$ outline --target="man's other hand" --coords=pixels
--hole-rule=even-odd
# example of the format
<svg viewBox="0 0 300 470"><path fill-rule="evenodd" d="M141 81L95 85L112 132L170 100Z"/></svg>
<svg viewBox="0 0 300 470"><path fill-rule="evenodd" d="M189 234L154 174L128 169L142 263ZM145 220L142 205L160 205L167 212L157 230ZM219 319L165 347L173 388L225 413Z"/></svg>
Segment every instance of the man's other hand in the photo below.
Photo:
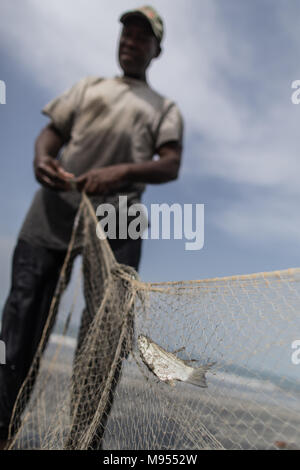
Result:
<svg viewBox="0 0 300 470"><path fill-rule="evenodd" d="M35 175L38 182L39 182L44 186L57 191L69 191L71 188L70 180L74 179L74 175L65 171L57 160L50 156L45 155L45 156L40 157L35 161L34 166Z"/></svg>
<svg viewBox="0 0 300 470"><path fill-rule="evenodd" d="M122 188L123 186L128 184L128 181L126 181L127 173L127 164L120 164L118 165L110 166L91 170L77 178L75 180L78 191L83 191L90 195L103 194L108 194Z"/></svg>

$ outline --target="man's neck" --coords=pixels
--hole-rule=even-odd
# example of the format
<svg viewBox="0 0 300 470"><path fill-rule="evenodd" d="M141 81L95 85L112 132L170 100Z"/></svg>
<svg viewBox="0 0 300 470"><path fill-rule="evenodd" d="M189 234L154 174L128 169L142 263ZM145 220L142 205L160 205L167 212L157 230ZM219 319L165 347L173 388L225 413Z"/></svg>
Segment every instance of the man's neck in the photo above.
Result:
<svg viewBox="0 0 300 470"><path fill-rule="evenodd" d="M147 78L145 72L144 74L140 74L126 73L124 71L123 77L126 78L130 78L142 81L146 83L147 83Z"/></svg>

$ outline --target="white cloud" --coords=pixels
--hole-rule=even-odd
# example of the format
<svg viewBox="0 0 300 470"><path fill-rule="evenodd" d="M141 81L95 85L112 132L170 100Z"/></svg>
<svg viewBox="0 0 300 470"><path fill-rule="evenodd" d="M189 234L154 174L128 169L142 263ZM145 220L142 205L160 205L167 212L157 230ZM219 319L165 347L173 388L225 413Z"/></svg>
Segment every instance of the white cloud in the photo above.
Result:
<svg viewBox="0 0 300 470"><path fill-rule="evenodd" d="M285 241L299 244L300 236L299 201L291 196L287 197L286 195L275 194L267 195L260 193L246 201L238 201L233 203L226 209L214 215L214 223L223 231L231 236L257 245L267 243L270 247L275 242Z"/></svg>

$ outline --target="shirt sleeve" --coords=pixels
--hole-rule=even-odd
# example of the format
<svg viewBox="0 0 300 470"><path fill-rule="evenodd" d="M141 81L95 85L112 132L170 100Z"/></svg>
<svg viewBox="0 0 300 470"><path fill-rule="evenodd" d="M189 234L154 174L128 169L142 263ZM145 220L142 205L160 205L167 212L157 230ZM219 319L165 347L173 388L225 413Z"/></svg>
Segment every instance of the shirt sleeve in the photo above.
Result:
<svg viewBox="0 0 300 470"><path fill-rule="evenodd" d="M169 104L166 110L163 114L158 129L155 147L157 149L162 145L172 141L177 141L182 146L183 139L184 123L182 115L178 107L175 103L169 103Z"/></svg>
<svg viewBox="0 0 300 470"><path fill-rule="evenodd" d="M42 113L48 116L66 141L69 140L76 112L79 106L85 90L89 82L89 78L84 78L78 82L59 96L51 101L42 109Z"/></svg>

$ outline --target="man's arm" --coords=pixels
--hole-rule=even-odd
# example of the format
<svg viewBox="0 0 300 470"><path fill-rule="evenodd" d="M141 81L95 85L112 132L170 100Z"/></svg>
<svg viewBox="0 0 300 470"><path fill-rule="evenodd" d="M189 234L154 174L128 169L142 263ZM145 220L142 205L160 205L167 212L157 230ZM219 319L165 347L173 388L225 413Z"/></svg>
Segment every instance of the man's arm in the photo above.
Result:
<svg viewBox="0 0 300 470"><path fill-rule="evenodd" d="M155 184L165 183L177 179L181 162L182 148L177 142L169 142L158 149L157 153L160 157L159 160L150 161L142 163L133 163L127 164L127 177L128 181Z"/></svg>
<svg viewBox="0 0 300 470"><path fill-rule="evenodd" d="M88 172L76 179L78 191L84 191L89 194L106 194L122 188L132 182L137 182L153 184L165 183L177 179L181 162L182 148L177 142L170 142L161 146L157 151L160 158L156 160L139 163L127 163L105 167L98 169L94 169Z"/></svg>
<svg viewBox="0 0 300 470"><path fill-rule="evenodd" d="M67 181L75 176L64 171L57 159L56 159L60 149L62 148L65 143L64 140L57 129L52 124L48 124L41 132L37 138L35 143L35 147L34 170L37 181L41 183L42 185L54 190L70 190L70 185Z"/></svg>

